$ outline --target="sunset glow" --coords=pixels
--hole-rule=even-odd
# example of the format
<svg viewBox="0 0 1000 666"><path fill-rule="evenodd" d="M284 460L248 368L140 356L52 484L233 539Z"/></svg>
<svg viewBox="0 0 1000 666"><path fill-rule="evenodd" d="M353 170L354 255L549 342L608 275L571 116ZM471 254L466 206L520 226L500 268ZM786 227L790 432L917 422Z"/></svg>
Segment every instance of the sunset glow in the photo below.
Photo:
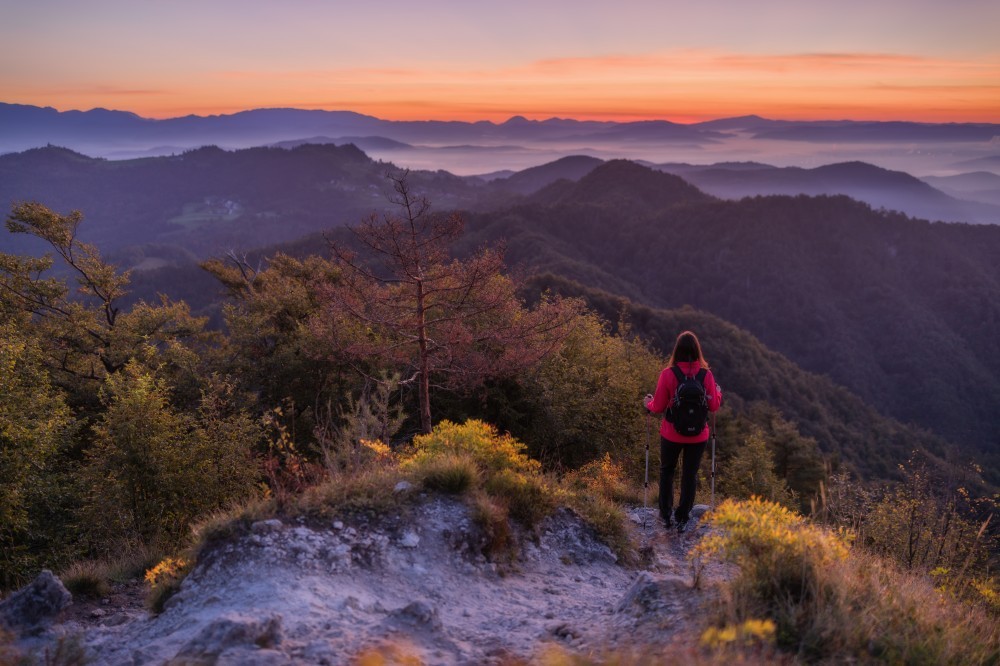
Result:
<svg viewBox="0 0 1000 666"><path fill-rule="evenodd" d="M658 36L640 22L639 9L662 18L662 6L628 1L616 15L584 7L576 32L562 24L549 35L533 26L528 3L512 2L509 8L525 10L522 26L499 19L491 27L488 9L464 15L447 12L462 6L445 0L428 3L410 24L386 25L368 10L329 7L305 0L283 3L217 1L209 11L187 1L158 5L112 1L76 4L46 0L26 6L8 6L0 43L0 101L68 109L114 108L153 118L229 113L260 107L349 110L389 119L504 120L512 116L621 120L662 119L685 122L749 114L786 119L830 119L1000 122L1000 47L980 37L983 22L1000 25L996 3L955 2L949 11L965 20L937 16L924 2L906 3L906 11L923 8L923 32L901 13L881 34L870 26L852 26L835 6L812 12L834 38L787 30L789 22L801 27L810 18L788 1L771 0L771 21L772 39L766 43L734 30L739 20L750 21L733 2L725 12L684 15L689 22L715 20L718 30L692 35L665 27ZM568 12L561 20L573 24L572 4L556 2ZM936 41L919 41L937 21ZM672 17L695 10L672 7ZM538 21L555 20L555 15L543 12ZM863 6L850 0L837 7Z"/></svg>

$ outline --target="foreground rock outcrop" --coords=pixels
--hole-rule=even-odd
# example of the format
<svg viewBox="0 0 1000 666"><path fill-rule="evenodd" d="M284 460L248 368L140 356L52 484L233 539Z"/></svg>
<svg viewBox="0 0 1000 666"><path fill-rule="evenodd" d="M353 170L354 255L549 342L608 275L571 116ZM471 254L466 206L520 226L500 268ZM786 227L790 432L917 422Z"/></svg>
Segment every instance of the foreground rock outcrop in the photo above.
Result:
<svg viewBox="0 0 1000 666"><path fill-rule="evenodd" d="M32 583L0 602L0 629L6 629L19 635L34 635L47 629L61 611L71 603L72 596L57 577L48 570L43 570Z"/></svg>
<svg viewBox="0 0 1000 666"><path fill-rule="evenodd" d="M399 515L372 519L337 520L324 524L271 520L255 523L247 534L211 546L159 616L136 615L131 620L102 623L101 618L65 622L50 630L49 637L78 637L93 664L344 664L365 651L394 646L430 664L490 664L530 658L553 644L583 654L687 639L705 594L691 588L686 552L697 536L667 535L652 517L652 510L634 509L630 516L641 540L651 545L652 560L640 570L624 566L579 517L564 508L545 520L534 534L520 534L517 553L490 562L481 552L486 539L465 505L454 498L425 498Z"/></svg>

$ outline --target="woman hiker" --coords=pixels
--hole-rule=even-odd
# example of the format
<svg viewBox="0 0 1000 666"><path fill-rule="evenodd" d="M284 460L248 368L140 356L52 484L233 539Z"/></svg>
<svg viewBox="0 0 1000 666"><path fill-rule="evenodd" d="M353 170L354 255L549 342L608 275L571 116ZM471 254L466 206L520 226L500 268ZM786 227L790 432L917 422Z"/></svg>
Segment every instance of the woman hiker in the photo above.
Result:
<svg viewBox="0 0 1000 666"><path fill-rule="evenodd" d="M691 510L694 504L697 472L709 437L708 412L716 412L722 405L721 391L705 359L698 339L693 332L685 331L678 336L666 368L660 374L655 393L644 398L644 405L649 412L665 414L661 425L659 507L660 516L668 529L675 521L679 534L686 531ZM673 479L678 460L683 454L679 503L673 513ZM671 409L676 397L681 404ZM705 402L704 406L696 405L699 398ZM683 407L684 415L678 415L679 407Z"/></svg>

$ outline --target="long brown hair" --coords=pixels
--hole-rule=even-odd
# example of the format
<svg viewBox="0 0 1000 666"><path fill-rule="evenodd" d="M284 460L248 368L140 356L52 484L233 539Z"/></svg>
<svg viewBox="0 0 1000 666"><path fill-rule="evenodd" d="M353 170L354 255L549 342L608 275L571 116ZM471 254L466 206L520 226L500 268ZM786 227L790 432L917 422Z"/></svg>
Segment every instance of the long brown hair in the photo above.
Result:
<svg viewBox="0 0 1000 666"><path fill-rule="evenodd" d="M668 362L668 367L675 365L679 362L699 361L702 368L709 369L709 365L704 357L700 343L696 335L690 331L684 331L678 336Z"/></svg>

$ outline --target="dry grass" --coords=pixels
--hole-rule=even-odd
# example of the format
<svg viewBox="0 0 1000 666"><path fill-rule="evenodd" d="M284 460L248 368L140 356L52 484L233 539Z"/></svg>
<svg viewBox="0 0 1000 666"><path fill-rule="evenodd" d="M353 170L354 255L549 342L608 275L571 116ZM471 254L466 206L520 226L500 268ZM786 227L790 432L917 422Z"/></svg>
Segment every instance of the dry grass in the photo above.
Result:
<svg viewBox="0 0 1000 666"><path fill-rule="evenodd" d="M97 560L86 560L74 562L59 574L59 578L74 597L99 598L107 596L110 592L113 585L140 579L148 569L159 561L161 553L152 547L140 547L112 558Z"/></svg>
<svg viewBox="0 0 1000 666"><path fill-rule="evenodd" d="M496 499L482 492L477 492L472 494L471 498L473 518L483 531L486 539L485 554L493 560L511 556L515 545L515 540L509 519L508 508Z"/></svg>
<svg viewBox="0 0 1000 666"><path fill-rule="evenodd" d="M894 564L862 551L849 549L840 535L817 526L772 503L756 499L743 502L724 502L711 517L719 532L704 539L695 551L702 556L718 558L738 565L741 573L722 589L722 599L715 620L719 628L738 625L757 618L771 619L776 625L775 641L781 649L807 661L851 661L911 664L987 664L1000 662L1000 625L982 609L960 602L935 589L927 577L899 570Z"/></svg>
<svg viewBox="0 0 1000 666"><path fill-rule="evenodd" d="M148 588L146 605L155 615L163 611L166 601L178 591L183 580L191 570L203 551L212 544L237 537L246 532L252 522L273 516L275 502L256 499L236 504L226 509L217 510L203 517L192 526L187 545L174 554L150 562L143 571Z"/></svg>
<svg viewBox="0 0 1000 666"><path fill-rule="evenodd" d="M282 517L316 517L325 519L352 513L366 513L381 514L399 506L405 495L394 491L396 484L403 478L395 467L377 466L362 469L352 474L335 475L320 484L307 489L283 510Z"/></svg>
<svg viewBox="0 0 1000 666"><path fill-rule="evenodd" d="M981 609L951 598L934 588L928 578L899 570L894 564L860 551L854 551L843 563L827 572L830 587L836 592L827 603L816 609L808 641L825 654L850 653L891 663L922 664L984 664L1000 662L1000 623Z"/></svg>

